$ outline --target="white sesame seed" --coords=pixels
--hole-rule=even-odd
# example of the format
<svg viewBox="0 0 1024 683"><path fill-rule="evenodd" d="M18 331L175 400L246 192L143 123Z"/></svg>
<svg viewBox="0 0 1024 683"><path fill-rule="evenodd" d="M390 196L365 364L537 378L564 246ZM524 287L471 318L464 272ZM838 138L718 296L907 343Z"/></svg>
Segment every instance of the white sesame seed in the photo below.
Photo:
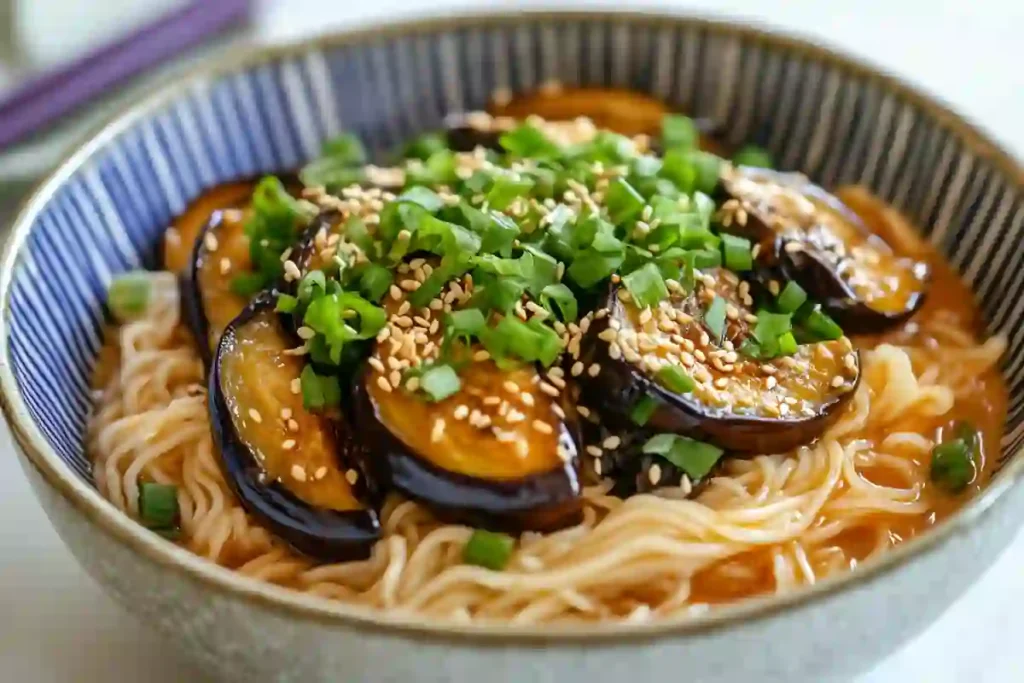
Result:
<svg viewBox="0 0 1024 683"><path fill-rule="evenodd" d="M538 385L541 391L546 394L553 397L559 397L559 390L553 386L545 382L541 381Z"/></svg>
<svg viewBox="0 0 1024 683"><path fill-rule="evenodd" d="M311 328L307 326L301 326L296 330L296 334L303 340L308 340L312 339L316 336L316 332Z"/></svg>
<svg viewBox="0 0 1024 683"><path fill-rule="evenodd" d="M601 370L601 366L597 363L592 363L587 371L588 375L592 377L596 377L600 374Z"/></svg>
<svg viewBox="0 0 1024 683"><path fill-rule="evenodd" d="M294 378L290 383L290 389L292 394L297 394L301 393L301 382L300 378Z"/></svg>
<svg viewBox="0 0 1024 683"><path fill-rule="evenodd" d="M211 232L206 232L204 239L204 245L208 252L215 252L218 248L219 245L217 237Z"/></svg>
<svg viewBox="0 0 1024 683"><path fill-rule="evenodd" d="M648 479L652 485L657 485L660 480L662 475L662 471L660 465L655 463L650 466L648 473Z"/></svg>
<svg viewBox="0 0 1024 683"><path fill-rule="evenodd" d="M302 278L301 272L293 260L287 260L284 262L285 280L297 280Z"/></svg>
<svg viewBox="0 0 1024 683"><path fill-rule="evenodd" d="M293 418L287 420L287 426L289 431L293 432L297 432L299 429L299 425L297 421Z"/></svg>
<svg viewBox="0 0 1024 683"><path fill-rule="evenodd" d="M595 457L599 457L603 455L603 451L600 447L593 445L588 445L586 448L587 453Z"/></svg>
<svg viewBox="0 0 1024 683"><path fill-rule="evenodd" d="M621 438L615 435L611 435L603 440L602 445L604 449L613 450L619 447L621 443Z"/></svg>
<svg viewBox="0 0 1024 683"><path fill-rule="evenodd" d="M225 257L220 259L219 265L220 273L225 274L229 273L231 269L231 260Z"/></svg>
<svg viewBox="0 0 1024 683"><path fill-rule="evenodd" d="M591 416L591 411L586 406L580 405L577 406L577 410L583 417L587 418Z"/></svg>
<svg viewBox="0 0 1024 683"><path fill-rule="evenodd" d="M575 377L581 375L584 371L585 367L583 363L578 361L573 364L571 371L571 375Z"/></svg>
<svg viewBox="0 0 1024 683"><path fill-rule="evenodd" d="M307 478L306 472L304 468L298 464L294 464L291 468L291 474L293 478L299 481L305 482Z"/></svg>
<svg viewBox="0 0 1024 683"><path fill-rule="evenodd" d="M532 422L532 427L537 431L546 434L553 434L553 429L551 425L538 419L537 419Z"/></svg>
<svg viewBox="0 0 1024 683"><path fill-rule="evenodd" d="M845 382L844 378L840 376L837 376L832 379L831 384L832 387L837 388L843 386Z"/></svg>
<svg viewBox="0 0 1024 683"><path fill-rule="evenodd" d="M321 466L316 470L314 474L314 478L318 480L322 479L327 475L328 470L326 466Z"/></svg>
<svg viewBox="0 0 1024 683"><path fill-rule="evenodd" d="M297 442L293 439L287 439L281 443L281 447L285 450L292 450L295 446Z"/></svg>
<svg viewBox="0 0 1024 683"><path fill-rule="evenodd" d="M392 387L387 378L383 376L379 376L377 380L377 384L380 389L388 393L392 392Z"/></svg>
<svg viewBox="0 0 1024 683"><path fill-rule="evenodd" d="M354 469L350 469L346 471L345 476L346 479L350 485L354 485L358 482L359 478L358 472Z"/></svg>
<svg viewBox="0 0 1024 683"><path fill-rule="evenodd" d="M383 373L386 371L383 362L379 358L375 356L371 356L368 360L368 362L373 368L379 372Z"/></svg>
<svg viewBox="0 0 1024 683"><path fill-rule="evenodd" d="M531 407L535 405L535 400L533 394L525 391L520 394L520 399L523 404L527 406Z"/></svg>
<svg viewBox="0 0 1024 683"><path fill-rule="evenodd" d="M466 418L469 414L469 409L465 404L461 404L456 407L453 413L453 417L457 420L462 420Z"/></svg>
<svg viewBox="0 0 1024 683"><path fill-rule="evenodd" d="M435 419L431 433L431 441L435 443L440 442L443 436L445 428L445 421L439 417Z"/></svg>

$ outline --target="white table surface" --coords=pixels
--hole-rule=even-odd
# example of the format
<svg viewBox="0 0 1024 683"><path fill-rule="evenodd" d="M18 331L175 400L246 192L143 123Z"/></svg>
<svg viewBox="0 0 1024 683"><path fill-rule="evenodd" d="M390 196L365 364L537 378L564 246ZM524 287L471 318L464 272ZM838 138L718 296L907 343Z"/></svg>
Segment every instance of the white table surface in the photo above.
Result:
<svg viewBox="0 0 1024 683"><path fill-rule="evenodd" d="M645 6L667 5L748 18L815 37L880 64L944 98L993 133L1019 156L1024 158L1024 4L1016 0L846 0L827 2L819 0L709 0L655 3L649 0ZM77 566L36 504L13 453L6 427L0 424L0 680L24 682L74 681L83 683L144 680L153 683L205 679L162 641L113 603ZM1024 637L1024 533L983 578L935 624L857 682L926 681L931 683L1024 681L1024 658L1019 649ZM450 3L391 0L381 10L353 0L274 2L263 6L255 32L262 40L277 40L354 22L430 10ZM471 4L493 8L542 7L544 3L493 0ZM602 5L622 7L632 3L623 1L574 3L579 6Z"/></svg>

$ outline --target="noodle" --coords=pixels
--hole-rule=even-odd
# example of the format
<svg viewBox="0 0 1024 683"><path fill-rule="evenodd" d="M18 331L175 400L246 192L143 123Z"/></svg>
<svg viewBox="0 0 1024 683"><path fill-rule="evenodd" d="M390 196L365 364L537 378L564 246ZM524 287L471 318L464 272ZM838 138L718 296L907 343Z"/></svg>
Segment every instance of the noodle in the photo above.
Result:
<svg viewBox="0 0 1024 683"><path fill-rule="evenodd" d="M202 365L180 320L175 277L163 272L153 278L157 296L143 317L112 332L97 375L96 410L89 425L88 442L98 490L127 515L138 518L138 490L143 480L177 485L183 545L201 556L250 576L327 598L457 620L509 620L520 624L569 620L621 619L633 622L700 611L709 603L812 583L887 549L899 536L927 526L937 506L928 487L926 456L934 442L930 437L974 379L993 371L1005 344L996 338L978 346L956 321L937 314L921 323L934 345L899 339L863 351L863 382L843 417L817 442L788 454L769 454L732 462L692 501L658 495L640 495L622 500L598 486L585 490L585 518L580 525L546 535L525 533L505 572L461 564L461 550L473 529L439 522L421 505L392 495L381 512L383 536L367 560L319 566L290 550L246 515L223 478L211 437Z"/></svg>

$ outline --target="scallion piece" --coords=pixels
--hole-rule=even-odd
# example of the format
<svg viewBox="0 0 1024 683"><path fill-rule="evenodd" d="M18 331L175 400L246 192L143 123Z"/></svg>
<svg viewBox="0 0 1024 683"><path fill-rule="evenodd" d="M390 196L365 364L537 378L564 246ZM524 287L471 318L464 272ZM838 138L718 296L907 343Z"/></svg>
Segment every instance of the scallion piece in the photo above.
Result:
<svg viewBox="0 0 1024 683"><path fill-rule="evenodd" d="M420 388L434 403L449 397L458 392L461 387L461 382L456 372L449 364L434 364L420 375Z"/></svg>
<svg viewBox="0 0 1024 683"><path fill-rule="evenodd" d="M657 434L646 442L642 448L644 453L659 455L682 470L693 479L700 479L707 475L722 456L723 450L713 445L673 434Z"/></svg>
<svg viewBox="0 0 1024 683"><path fill-rule="evenodd" d="M630 418L633 423L639 426L645 426L653 415L658 406L658 401L653 397L648 395L644 395L635 402L630 411Z"/></svg>
<svg viewBox="0 0 1024 683"><path fill-rule="evenodd" d="M781 336L791 331L792 327L791 314L775 313L763 310L759 310L756 315L758 320L753 330L753 336L763 345L776 343Z"/></svg>
<svg viewBox="0 0 1024 683"><path fill-rule="evenodd" d="M358 138L350 133L346 133L335 137L324 143L321 153L321 157L328 157L353 166L365 164L367 160L366 150Z"/></svg>
<svg viewBox="0 0 1024 683"><path fill-rule="evenodd" d="M597 249L592 247L578 253L572 263L566 271L566 275L580 287L589 288L609 277L619 268L625 257L625 249L623 245L621 251L615 252L603 253Z"/></svg>
<svg viewBox="0 0 1024 683"><path fill-rule="evenodd" d="M790 314L794 313L807 301L807 293L799 284L794 281L789 281L778 297L776 304L780 312Z"/></svg>
<svg viewBox="0 0 1024 683"><path fill-rule="evenodd" d="M659 302L668 297L668 290L661 272L656 263L650 262L622 278L622 283L630 293L636 305L641 308L653 308L658 306Z"/></svg>
<svg viewBox="0 0 1024 683"><path fill-rule="evenodd" d="M140 485L138 502L140 519L146 527L155 530L172 528L178 525L179 511L176 486L151 482L144 482Z"/></svg>
<svg viewBox="0 0 1024 683"><path fill-rule="evenodd" d="M404 153L404 157L409 159L413 158L425 161L437 152L449 149L447 141L443 135L436 133L427 133L415 139L405 147Z"/></svg>
<svg viewBox="0 0 1024 683"><path fill-rule="evenodd" d="M768 151L760 147L753 145L748 145L736 152L732 159L733 164L740 166L745 166L763 168L774 168L773 159Z"/></svg>
<svg viewBox="0 0 1024 683"><path fill-rule="evenodd" d="M151 292L151 282L147 271L131 271L120 275L111 282L108 293L108 307L112 315L119 321L123 322L131 320L144 314L148 306Z"/></svg>
<svg viewBox="0 0 1024 683"><path fill-rule="evenodd" d="M298 304L298 299L295 297L281 292L277 297L275 308L276 312L289 313L294 312Z"/></svg>
<svg viewBox="0 0 1024 683"><path fill-rule="evenodd" d="M681 148L694 149L698 147L699 141L699 131L692 118L676 114L670 114L663 117L661 126L662 136L662 142L665 149Z"/></svg>
<svg viewBox="0 0 1024 683"><path fill-rule="evenodd" d="M533 180L523 177L516 179L499 175L486 196L486 201L491 208L498 211L503 211L511 205L518 198L527 198L534 184Z"/></svg>
<svg viewBox="0 0 1024 683"><path fill-rule="evenodd" d="M643 197L640 193L621 177L610 182L605 193L605 203L609 217L614 224L621 225L640 216L645 204Z"/></svg>
<svg viewBox="0 0 1024 683"><path fill-rule="evenodd" d="M393 271L378 264L371 263L366 265L360 276L359 283L359 289L371 302L379 302L388 291L394 279Z"/></svg>
<svg viewBox="0 0 1024 683"><path fill-rule="evenodd" d="M563 322L575 322L578 315L578 305L575 297L571 290L565 285L560 283L556 283L545 286L541 291L540 298L542 306L553 313L557 313Z"/></svg>
<svg viewBox="0 0 1024 683"><path fill-rule="evenodd" d="M947 441L937 445L933 448L930 474L931 480L950 493L958 493L964 490L974 477L975 473L975 465L970 448L963 440L958 438Z"/></svg>
<svg viewBox="0 0 1024 683"><path fill-rule="evenodd" d="M559 155L559 147L547 138L541 130L527 123L520 126L502 135L499 140L499 144L511 155L518 158L549 159Z"/></svg>
<svg viewBox="0 0 1024 683"><path fill-rule="evenodd" d="M729 234L721 234L722 243L723 261L726 268L735 272L742 272L749 271L752 267L752 263L751 244L749 240Z"/></svg>
<svg viewBox="0 0 1024 683"><path fill-rule="evenodd" d="M478 566L497 571L503 570L511 558L515 545L515 539L508 535L480 529L475 529L463 549L463 561L467 564Z"/></svg>
<svg viewBox="0 0 1024 683"><path fill-rule="evenodd" d="M332 376L320 376L313 369L311 365L306 365L300 375L300 385L304 408L317 411L336 406L340 403L340 385L337 378Z"/></svg>
<svg viewBox="0 0 1024 683"><path fill-rule="evenodd" d="M808 314L803 323L805 330L816 339L820 341L824 341L838 339L843 336L843 330L834 320L817 307Z"/></svg>
<svg viewBox="0 0 1024 683"><path fill-rule="evenodd" d="M667 365L659 369L656 376L658 383L677 394L689 393L695 389L696 385L694 381L682 368L672 365Z"/></svg>
<svg viewBox="0 0 1024 683"><path fill-rule="evenodd" d="M715 339L720 340L724 336L726 316L726 301L721 297L716 295L704 315L704 323Z"/></svg>
<svg viewBox="0 0 1024 683"><path fill-rule="evenodd" d="M781 335L780 335L777 342L779 355L787 356L796 353L798 346L795 338L792 332L787 332Z"/></svg>

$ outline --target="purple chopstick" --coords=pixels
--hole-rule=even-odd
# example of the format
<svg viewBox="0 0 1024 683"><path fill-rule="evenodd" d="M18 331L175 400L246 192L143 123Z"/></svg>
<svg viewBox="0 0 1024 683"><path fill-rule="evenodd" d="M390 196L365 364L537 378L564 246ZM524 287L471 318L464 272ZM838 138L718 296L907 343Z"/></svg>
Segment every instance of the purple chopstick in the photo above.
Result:
<svg viewBox="0 0 1024 683"><path fill-rule="evenodd" d="M137 31L101 48L66 66L33 79L13 91L0 101L0 148L13 143L48 124L99 95L108 89L168 58L184 51L248 18L253 5L253 0L195 0L181 9L168 13Z"/></svg>

